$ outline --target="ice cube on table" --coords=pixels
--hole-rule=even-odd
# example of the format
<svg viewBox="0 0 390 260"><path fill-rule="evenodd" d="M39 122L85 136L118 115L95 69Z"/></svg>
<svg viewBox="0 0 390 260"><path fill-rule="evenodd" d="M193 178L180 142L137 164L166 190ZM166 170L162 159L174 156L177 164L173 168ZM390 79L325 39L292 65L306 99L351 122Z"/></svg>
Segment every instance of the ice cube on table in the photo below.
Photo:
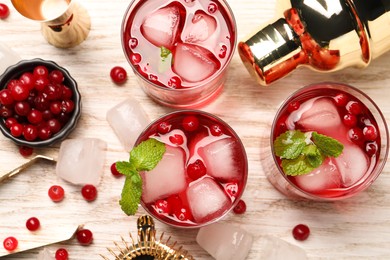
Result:
<svg viewBox="0 0 390 260"><path fill-rule="evenodd" d="M196 240L199 245L213 257L217 260L244 260L249 253L252 246L253 240L252 235L245 230L237 226L229 224L221 223L216 223L200 228L197 235Z"/></svg>
<svg viewBox="0 0 390 260"><path fill-rule="evenodd" d="M216 178L228 181L235 180L239 179L241 171L239 166L237 160L234 155L237 148L237 141L230 138L219 140L204 147L200 151L201 156L205 163L207 169L207 173L215 178Z"/></svg>
<svg viewBox="0 0 390 260"><path fill-rule="evenodd" d="M173 68L174 72L178 74L182 79L188 82L198 82L203 80L215 73L220 68L220 64L216 57L208 50L200 46L190 44L182 43L178 43L176 48L176 52L173 58L174 59Z"/></svg>
<svg viewBox="0 0 390 260"><path fill-rule="evenodd" d="M188 24L184 29L182 34L184 35L184 41L187 42L191 43L202 42L206 40L211 36L213 35L217 28L217 23L214 17L211 16L202 11L197 11L194 15L191 21L191 23L186 23Z"/></svg>
<svg viewBox="0 0 390 260"><path fill-rule="evenodd" d="M87 184L98 185L100 181L105 160L107 144L105 141L95 138L81 138L79 139L69 139L65 140L61 143L56 168L56 172L59 177L71 183L78 185L83 185Z"/></svg>
<svg viewBox="0 0 390 260"><path fill-rule="evenodd" d="M307 110L301 115L297 123L305 128L305 129L310 130L318 131L321 133L329 135L333 132L337 132L343 126L336 106L330 99L326 98L320 98L313 101L308 101L301 106L303 107L307 106Z"/></svg>
<svg viewBox="0 0 390 260"><path fill-rule="evenodd" d="M5 44L0 42L0 75L10 66L15 64L19 61L21 60L20 56L9 47Z"/></svg>
<svg viewBox="0 0 390 260"><path fill-rule="evenodd" d="M369 166L369 160L367 156L361 148L355 144L352 143L348 144L344 144L344 148L342 154L335 159L336 164L341 175L343 185L348 187L354 184L360 180L365 174L368 170Z"/></svg>
<svg viewBox="0 0 390 260"><path fill-rule="evenodd" d="M37 257L37 260L53 260L55 259L54 254L49 251L45 246L39 253Z"/></svg>
<svg viewBox="0 0 390 260"><path fill-rule="evenodd" d="M304 190L310 192L320 192L327 189L339 188L341 185L341 178L340 173L337 168L333 160L334 159L326 158L323 164L316 168L310 173L294 177L298 186Z"/></svg>
<svg viewBox="0 0 390 260"><path fill-rule="evenodd" d="M169 6L159 9L146 17L141 26L141 32L146 39L153 44L158 47L164 46L168 49L172 47L175 42L181 17L180 14L180 10L178 6Z"/></svg>
<svg viewBox="0 0 390 260"><path fill-rule="evenodd" d="M150 122L150 120L140 104L134 99L128 98L118 104L109 110L106 115L106 119L120 141L122 145L126 151L130 151L139 135L146 127Z"/></svg>
<svg viewBox="0 0 390 260"><path fill-rule="evenodd" d="M191 211L195 221L199 222L203 222L207 221L211 219L217 215L221 214L227 210L231 203L225 193L220 186L212 179L208 177L199 180L191 183L188 188L186 192L187 197Z"/></svg>
<svg viewBox="0 0 390 260"><path fill-rule="evenodd" d="M163 156L163 157L156 167L150 171L146 172L140 172L143 180L143 185L142 199L144 203L149 203L169 196L184 191L187 186L185 175L185 158L184 151L179 147L173 147L166 145L166 151Z"/></svg>
<svg viewBox="0 0 390 260"><path fill-rule="evenodd" d="M265 235L257 239L254 245L259 253L256 257L256 259L262 259L283 260L303 260L308 259L305 251L301 248L288 242L273 236Z"/></svg>

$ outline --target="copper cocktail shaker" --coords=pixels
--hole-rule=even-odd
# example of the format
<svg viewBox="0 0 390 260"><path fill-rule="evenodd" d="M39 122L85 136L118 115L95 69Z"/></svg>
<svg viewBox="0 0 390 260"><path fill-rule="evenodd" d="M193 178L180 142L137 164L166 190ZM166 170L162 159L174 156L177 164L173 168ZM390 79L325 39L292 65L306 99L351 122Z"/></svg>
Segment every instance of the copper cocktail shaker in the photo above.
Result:
<svg viewBox="0 0 390 260"><path fill-rule="evenodd" d="M374 59L390 49L390 0L278 0L277 18L267 25L261 28L246 40L239 43L238 50L242 60L251 74L263 85L267 85L287 75L298 67L304 66L320 72L328 72L337 71L350 66L365 67Z"/></svg>

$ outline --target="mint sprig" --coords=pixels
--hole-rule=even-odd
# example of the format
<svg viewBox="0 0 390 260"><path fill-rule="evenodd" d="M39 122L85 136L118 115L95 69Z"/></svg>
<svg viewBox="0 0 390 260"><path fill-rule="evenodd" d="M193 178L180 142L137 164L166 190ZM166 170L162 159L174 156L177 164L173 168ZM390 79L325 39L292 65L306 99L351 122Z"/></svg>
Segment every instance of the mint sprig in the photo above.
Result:
<svg viewBox="0 0 390 260"><path fill-rule="evenodd" d="M171 53L171 51L167 48L163 46L160 49L160 56L163 62L164 61L166 60Z"/></svg>
<svg viewBox="0 0 390 260"><path fill-rule="evenodd" d="M130 151L130 157L128 162L124 161L120 161L116 162L116 169L122 174L126 176L126 179L122 190L120 204L122 210L128 215L134 215L137 211L140 201L142 193L142 179L139 173L141 171L149 171L156 167L164 155L166 149L164 144L155 139L151 138L141 143Z"/></svg>
<svg viewBox="0 0 390 260"><path fill-rule="evenodd" d="M328 136L312 132L310 136L298 130L289 130L275 138L274 147L275 155L281 158L281 165L285 174L288 175L294 176L306 174L310 172L321 165L326 157L338 157L342 152L344 147L342 143Z"/></svg>

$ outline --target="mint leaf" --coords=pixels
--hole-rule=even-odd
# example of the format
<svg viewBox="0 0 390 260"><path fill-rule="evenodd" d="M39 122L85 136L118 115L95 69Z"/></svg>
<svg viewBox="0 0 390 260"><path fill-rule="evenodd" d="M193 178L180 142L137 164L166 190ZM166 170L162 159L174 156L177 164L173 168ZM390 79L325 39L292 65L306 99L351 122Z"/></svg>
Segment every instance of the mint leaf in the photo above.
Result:
<svg viewBox="0 0 390 260"><path fill-rule="evenodd" d="M319 134L317 132L313 132L312 135L312 139L314 143L318 148L324 156L333 157L338 157L342 152L344 147L343 144L336 140L332 138L325 135Z"/></svg>
<svg viewBox="0 0 390 260"><path fill-rule="evenodd" d="M119 202L120 205L122 210L128 215L133 215L137 212L138 208L138 207L142 193L142 179L140 178L141 181L137 182L132 181L133 176L126 176L126 179L122 190L121 199ZM137 175L139 176L138 172Z"/></svg>
<svg viewBox="0 0 390 260"><path fill-rule="evenodd" d="M130 176L137 172L133 165L129 162L123 161L119 161L117 162L116 163L116 167L119 173L124 174L122 175Z"/></svg>
<svg viewBox="0 0 390 260"><path fill-rule="evenodd" d="M166 61L165 60L171 53L171 51L165 47L163 45L160 49L160 56L162 59L162 61Z"/></svg>
<svg viewBox="0 0 390 260"><path fill-rule="evenodd" d="M285 158L286 159L294 159L298 157L301 153L303 149L306 145L306 141L305 143L306 138L305 134L298 130L289 130L279 136L275 139L274 144L275 154L281 158L281 159Z"/></svg>
<svg viewBox="0 0 390 260"><path fill-rule="evenodd" d="M149 171L153 169L158 163L162 158L162 157L165 152L165 145L157 140L152 138L149 139L141 143L130 152L130 164L138 171Z"/></svg>
<svg viewBox="0 0 390 260"><path fill-rule="evenodd" d="M319 149L318 149L316 145L312 144L306 146L305 147L302 152L302 154L306 156L306 159L310 165L314 168L316 168L320 166L323 162L323 157Z"/></svg>
<svg viewBox="0 0 390 260"><path fill-rule="evenodd" d="M305 161L305 156L302 155L297 158L293 159L288 159L282 160L282 166L283 170L286 175L294 176L306 174L310 172L314 169L306 159Z"/></svg>

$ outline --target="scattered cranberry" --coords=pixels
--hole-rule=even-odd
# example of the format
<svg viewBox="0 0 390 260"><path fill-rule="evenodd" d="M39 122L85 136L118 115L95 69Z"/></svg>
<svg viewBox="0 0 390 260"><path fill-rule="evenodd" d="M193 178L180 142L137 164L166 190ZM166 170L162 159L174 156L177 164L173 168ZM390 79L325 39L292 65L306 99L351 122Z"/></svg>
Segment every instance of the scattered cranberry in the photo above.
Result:
<svg viewBox="0 0 390 260"><path fill-rule="evenodd" d="M375 141L378 136L377 131L375 127L371 125L370 125L363 127L363 133L365 140L370 141Z"/></svg>
<svg viewBox="0 0 390 260"><path fill-rule="evenodd" d="M189 164L187 167L187 174L190 178L194 180L198 179L203 176L207 173L207 170L203 162L203 161L198 159L193 163Z"/></svg>
<svg viewBox="0 0 390 260"><path fill-rule="evenodd" d="M174 144L178 145L182 145L184 142L183 136L179 134L174 134L176 135L173 135L169 137L169 141L173 143Z"/></svg>
<svg viewBox="0 0 390 260"><path fill-rule="evenodd" d="M88 184L87 184L83 186L81 190L82 196L83 196L85 200L90 201L94 201L96 199L97 195L97 189L94 185Z"/></svg>
<svg viewBox="0 0 390 260"><path fill-rule="evenodd" d="M33 217L29 218L26 222L26 228L31 231L35 231L39 229L40 225L40 223L39 219L35 217Z"/></svg>
<svg viewBox="0 0 390 260"><path fill-rule="evenodd" d="M182 122L184 130L189 131L195 131L199 126L199 121L197 117L193 116L186 116L183 120L183 122Z"/></svg>
<svg viewBox="0 0 390 260"><path fill-rule="evenodd" d="M340 93L341 94L337 94L334 98L336 105L340 107L344 107L347 103L348 102L348 98L346 94Z"/></svg>
<svg viewBox="0 0 390 260"><path fill-rule="evenodd" d="M293 236L296 240L303 241L307 239L310 234L310 230L308 226L303 224L299 224L293 228L292 232Z"/></svg>
<svg viewBox="0 0 390 260"><path fill-rule="evenodd" d="M5 19L9 16L10 12L8 6L6 4L0 3L0 19Z"/></svg>
<svg viewBox="0 0 390 260"><path fill-rule="evenodd" d="M161 134L165 134L169 132L171 127L171 125L169 123L165 122L161 122L157 127L157 132Z"/></svg>
<svg viewBox="0 0 390 260"><path fill-rule="evenodd" d="M61 186L57 185L54 185L49 188L48 193L49 197L55 202L59 202L63 200L65 194L64 190Z"/></svg>
<svg viewBox="0 0 390 260"><path fill-rule="evenodd" d="M126 70L122 67L118 66L116 66L112 68L110 72L110 76L113 82L117 84L123 84L127 79L127 74Z"/></svg>
<svg viewBox="0 0 390 260"><path fill-rule="evenodd" d="M294 102L289 103L287 109L289 113L293 113L291 112L298 110L300 106L300 103L298 101L294 101Z"/></svg>
<svg viewBox="0 0 390 260"><path fill-rule="evenodd" d="M68 252L67 250L63 248L59 248L59 250L58 248L55 254L55 260L68 260Z"/></svg>
<svg viewBox="0 0 390 260"><path fill-rule="evenodd" d="M32 147L24 146L20 146L19 148L19 152L22 156L27 157L31 155L32 155L33 151L34 151Z"/></svg>
<svg viewBox="0 0 390 260"><path fill-rule="evenodd" d="M12 237L8 237L4 239L3 244L4 248L8 251L13 251L17 248L18 244L18 240L14 237L10 236Z"/></svg>
<svg viewBox="0 0 390 260"><path fill-rule="evenodd" d="M92 243L93 239L93 233L88 229L81 229L77 231L76 235L77 239L81 245L88 245Z"/></svg>
<svg viewBox="0 0 390 260"><path fill-rule="evenodd" d="M242 214L246 212L246 204L243 200L239 200L235 207L233 208L233 212L236 214Z"/></svg>
<svg viewBox="0 0 390 260"><path fill-rule="evenodd" d="M171 212L171 206L168 202L167 200L162 199L155 201L155 209L158 214L170 214Z"/></svg>
<svg viewBox="0 0 390 260"><path fill-rule="evenodd" d="M123 176L117 169L116 164L117 163L113 163L110 168L110 170L113 176L118 177Z"/></svg>

